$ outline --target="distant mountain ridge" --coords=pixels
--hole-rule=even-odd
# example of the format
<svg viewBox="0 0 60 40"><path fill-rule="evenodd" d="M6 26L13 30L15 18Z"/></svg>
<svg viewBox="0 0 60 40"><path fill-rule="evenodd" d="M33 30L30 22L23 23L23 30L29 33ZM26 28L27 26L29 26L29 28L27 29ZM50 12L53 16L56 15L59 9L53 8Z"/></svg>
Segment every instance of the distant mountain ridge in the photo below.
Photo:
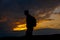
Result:
<svg viewBox="0 0 60 40"><path fill-rule="evenodd" d="M40 30L33 31L33 35L49 35L56 34L60 34L60 29L53 29L48 28L44 29L38 29ZM6 37L10 36L14 37L25 36L25 31L17 31L19 32L15 31L17 32L0 32L0 37Z"/></svg>
<svg viewBox="0 0 60 40"><path fill-rule="evenodd" d="M56 34L60 34L60 29L56 29L46 28L47 29L42 29L34 31L33 34L34 35L47 35Z"/></svg>

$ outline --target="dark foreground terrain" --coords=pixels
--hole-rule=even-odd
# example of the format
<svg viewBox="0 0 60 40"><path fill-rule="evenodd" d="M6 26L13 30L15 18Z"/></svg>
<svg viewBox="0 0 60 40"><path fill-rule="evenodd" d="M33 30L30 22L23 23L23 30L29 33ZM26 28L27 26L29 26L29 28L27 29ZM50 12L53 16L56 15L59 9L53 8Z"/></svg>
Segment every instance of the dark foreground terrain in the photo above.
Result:
<svg viewBox="0 0 60 40"><path fill-rule="evenodd" d="M57 38L60 39L60 34L55 34L53 35L34 35L30 37L23 36L21 37L4 37L0 38L0 40L4 40L2 39L6 40L6 39L10 40L14 39L12 40L35 40L33 39L37 40L44 39L48 39L55 38L53 39Z"/></svg>
<svg viewBox="0 0 60 40"><path fill-rule="evenodd" d="M60 29L42 29L34 31L33 32L33 36L29 37L30 36L26 37L25 35L25 31L15 32L7 32L3 33L5 32L0 32L0 40L4 40L2 39L6 40L6 39L10 40L14 39L13 40L17 39L15 40L30 40L34 39L32 40L36 39L37 40L46 39L50 38L49 39L53 38L56 39L54 38L60 39Z"/></svg>

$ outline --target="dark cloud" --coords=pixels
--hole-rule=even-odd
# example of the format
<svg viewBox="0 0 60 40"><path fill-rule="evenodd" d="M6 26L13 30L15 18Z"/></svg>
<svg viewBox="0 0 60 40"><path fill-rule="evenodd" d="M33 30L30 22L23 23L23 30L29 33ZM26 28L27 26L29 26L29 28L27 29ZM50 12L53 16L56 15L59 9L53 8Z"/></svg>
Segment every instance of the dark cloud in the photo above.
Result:
<svg viewBox="0 0 60 40"><path fill-rule="evenodd" d="M60 3L60 1L58 0L3 0L1 7L2 6L8 8L12 8L13 9L17 6L22 8L20 9L27 9L36 7L39 8L48 8L54 6L55 6Z"/></svg>
<svg viewBox="0 0 60 40"><path fill-rule="evenodd" d="M23 15L24 8L25 9L35 9L31 11L33 11L38 9L42 9L45 10L47 8L51 8L58 5L60 2L59 0L2 0L0 4L2 6L0 8L1 12L7 11L5 12L9 11L11 12L11 14ZM10 12L8 12L8 13L9 13Z"/></svg>

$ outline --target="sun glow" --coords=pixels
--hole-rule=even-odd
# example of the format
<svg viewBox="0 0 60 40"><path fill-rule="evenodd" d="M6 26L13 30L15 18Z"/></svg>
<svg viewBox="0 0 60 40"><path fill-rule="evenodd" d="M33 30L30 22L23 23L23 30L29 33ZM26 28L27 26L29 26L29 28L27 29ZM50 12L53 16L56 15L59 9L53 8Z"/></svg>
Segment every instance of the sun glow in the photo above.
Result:
<svg viewBox="0 0 60 40"><path fill-rule="evenodd" d="M14 29L13 27L13 31L20 31L28 29L26 28L26 24L20 24L22 25L17 25ZM34 26L34 30L40 29L40 27L41 23L39 23L44 21L39 21L36 26L35 28ZM47 20L43 20L47 22L49 21Z"/></svg>
<svg viewBox="0 0 60 40"><path fill-rule="evenodd" d="M17 27L12 29L15 31L18 30L16 31L22 30L26 30L27 28L26 29L26 24L20 24L22 25L17 25Z"/></svg>
<svg viewBox="0 0 60 40"><path fill-rule="evenodd" d="M47 12L53 14L51 15L50 15L49 19L43 19L42 21L42 19L37 22L36 27L34 27L34 30L37 30L43 28L49 28L60 29L60 10L60 6L58 7L57 7L53 10L51 11L53 12ZM17 23L18 25L14 28L11 30L16 31L20 31L28 29L26 28L26 24L20 24L18 21ZM40 17L40 14L38 14L39 16L37 17ZM48 20L50 19L55 19L53 20ZM55 14L56 12L57 14ZM44 16L44 15L43 14L43 16ZM48 16L48 15L47 14L47 16ZM59 14L58 14L58 13L59 13Z"/></svg>

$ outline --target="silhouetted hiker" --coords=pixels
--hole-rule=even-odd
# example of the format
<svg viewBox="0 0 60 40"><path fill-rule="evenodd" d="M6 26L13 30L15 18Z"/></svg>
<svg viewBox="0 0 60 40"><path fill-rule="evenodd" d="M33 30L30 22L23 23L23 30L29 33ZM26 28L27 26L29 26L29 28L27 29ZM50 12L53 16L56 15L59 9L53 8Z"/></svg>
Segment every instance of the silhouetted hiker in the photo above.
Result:
<svg viewBox="0 0 60 40"><path fill-rule="evenodd" d="M36 19L32 16L30 15L28 10L25 10L24 13L26 17L26 28L27 26L26 36L32 36L33 27L37 26L36 25Z"/></svg>

